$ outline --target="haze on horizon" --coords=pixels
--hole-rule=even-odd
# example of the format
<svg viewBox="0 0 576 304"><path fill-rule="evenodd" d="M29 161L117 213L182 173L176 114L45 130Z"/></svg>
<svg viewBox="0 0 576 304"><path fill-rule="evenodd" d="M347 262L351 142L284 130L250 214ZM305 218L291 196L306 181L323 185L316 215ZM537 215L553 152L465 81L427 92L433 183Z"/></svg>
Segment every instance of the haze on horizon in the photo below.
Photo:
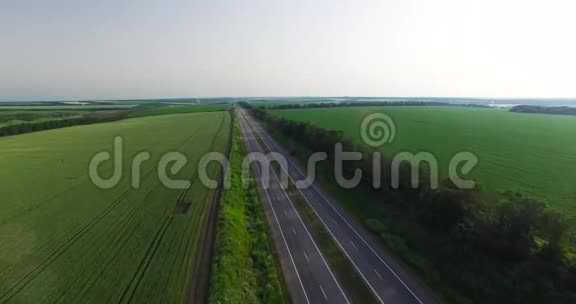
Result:
<svg viewBox="0 0 576 304"><path fill-rule="evenodd" d="M574 38L576 2L564 0L483 0L479 1L445 0L432 1L346 0L243 1L237 0L190 1L178 0L80 1L66 0L9 0L0 2L0 101L40 100L105 99L234 96L443 96L466 97L576 97L576 42Z"/></svg>

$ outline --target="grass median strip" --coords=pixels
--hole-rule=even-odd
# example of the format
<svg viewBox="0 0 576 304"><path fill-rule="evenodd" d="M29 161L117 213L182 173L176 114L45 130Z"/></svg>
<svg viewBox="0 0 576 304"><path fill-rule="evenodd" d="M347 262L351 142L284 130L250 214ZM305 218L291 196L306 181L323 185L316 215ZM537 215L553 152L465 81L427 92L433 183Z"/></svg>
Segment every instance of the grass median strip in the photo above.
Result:
<svg viewBox="0 0 576 304"><path fill-rule="evenodd" d="M283 303L284 299L280 288L279 275L276 270L271 249L269 245L266 225L261 203L255 190L255 183L251 179L249 188L245 189L242 184L241 176L242 172L242 159L246 153L244 147L238 123L236 121L233 126L233 139L230 158L231 187L224 190L221 200L214 262L211 283L209 303Z"/></svg>

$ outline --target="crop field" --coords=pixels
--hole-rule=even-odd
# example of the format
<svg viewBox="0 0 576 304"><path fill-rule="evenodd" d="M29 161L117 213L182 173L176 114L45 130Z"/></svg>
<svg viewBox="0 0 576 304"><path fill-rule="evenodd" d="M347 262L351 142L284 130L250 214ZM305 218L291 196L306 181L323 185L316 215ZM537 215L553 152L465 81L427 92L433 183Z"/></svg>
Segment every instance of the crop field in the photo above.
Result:
<svg viewBox="0 0 576 304"><path fill-rule="evenodd" d="M231 109L231 104L215 104L213 105L171 105L146 109L139 111L132 112L129 116L132 117L137 117L152 116L172 114L178 114L191 113L202 112L225 111Z"/></svg>
<svg viewBox="0 0 576 304"><path fill-rule="evenodd" d="M197 162L207 151L226 151L231 118L227 112L214 112L147 117L93 125L72 127L0 138L0 268L0 303L102 303L106 302L139 303L182 303L186 297L194 264L202 225L211 192L197 179ZM88 173L90 159L98 152L109 151L113 155L113 136L123 136L122 177L117 186L106 190L99 188L91 182ZM184 190L167 189L160 181L157 173L158 161L166 152L178 151L186 155L188 163L171 178L191 180L192 186ZM150 152L150 159L143 162L139 189L132 188L132 158L141 151ZM112 176L113 168L112 161L106 161L99 170L101 177ZM216 176L218 169L209 165L209 175Z"/></svg>
<svg viewBox="0 0 576 304"><path fill-rule="evenodd" d="M322 128L343 131L345 136L360 140L360 125L363 118L370 113L379 112L388 114L395 121L396 133L394 141L382 147L383 153L392 156L399 152L431 152L438 160L440 175L447 176L449 161L454 154L463 151L473 152L479 159L479 163L469 175L486 190L499 192L510 190L522 193L528 196L548 201L552 207L576 215L576 138L574 134L576 127L576 117L551 115L513 113L496 109L453 107L389 107L363 107L281 110L274 110L275 114L288 119L310 122Z"/></svg>

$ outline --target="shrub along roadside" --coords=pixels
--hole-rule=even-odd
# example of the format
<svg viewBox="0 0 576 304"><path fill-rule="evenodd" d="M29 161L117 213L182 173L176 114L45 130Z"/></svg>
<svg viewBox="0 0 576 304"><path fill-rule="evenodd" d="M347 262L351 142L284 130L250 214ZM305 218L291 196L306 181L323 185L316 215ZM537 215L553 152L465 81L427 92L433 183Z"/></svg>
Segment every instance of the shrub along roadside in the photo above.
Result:
<svg viewBox="0 0 576 304"><path fill-rule="evenodd" d="M362 188L354 189L353 199L340 200L389 248L451 302L502 303L576 303L576 294L573 287L576 282L575 247L571 231L571 221L551 209L544 203L514 194L502 194L486 193L479 190L462 190L455 187L449 182L444 182L439 189L433 190L427 187L412 189L410 185L410 167L401 168L400 188L396 190L386 187L371 189L372 162L344 162L344 172L349 174L359 167L365 172ZM314 151L326 152L332 161L334 143L341 142L345 151L364 151L365 155L372 151L343 137L341 132L325 130L306 123L290 121L275 116L266 111L242 104L250 109L253 115L293 144L293 151L301 158ZM331 161L324 163L322 176L332 192L340 198L348 196L347 191L334 186ZM381 172L390 172L390 159L383 159ZM427 181L426 172L421 172L421 182ZM383 185L390 185L390 181L383 176Z"/></svg>
<svg viewBox="0 0 576 304"><path fill-rule="evenodd" d="M243 188L241 177L242 167L242 160L245 154L244 145L237 120L233 126L233 139L230 159L231 181L231 187L223 191L220 206L213 266L210 288L209 303L231 303L235 304L248 303L284 303L280 287L279 278L268 243L267 230L261 203L255 190L255 184L252 180L248 189Z"/></svg>

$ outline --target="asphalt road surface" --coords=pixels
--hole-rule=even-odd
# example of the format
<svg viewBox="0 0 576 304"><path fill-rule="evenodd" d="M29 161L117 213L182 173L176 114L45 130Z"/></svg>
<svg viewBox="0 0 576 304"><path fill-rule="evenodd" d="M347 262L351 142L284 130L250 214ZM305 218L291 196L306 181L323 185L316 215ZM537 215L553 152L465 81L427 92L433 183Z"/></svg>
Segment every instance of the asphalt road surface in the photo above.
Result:
<svg viewBox="0 0 576 304"><path fill-rule="evenodd" d="M262 169L258 162L253 162L252 167L261 196L264 201L266 218L270 226L291 298L294 303L350 303L349 298L341 287L314 240L304 224L288 195L281 186L280 181L274 170L270 170L270 181L265 188L261 179ZM248 152L263 152L252 131L248 126L246 121L240 117L240 122L246 146Z"/></svg>
<svg viewBox="0 0 576 304"><path fill-rule="evenodd" d="M318 183L314 182L312 186L299 190L344 254L348 259L377 299L382 303L389 304L405 303L424 304L431 304L437 302L433 295L416 279L402 268L382 246L360 225L340 207L338 203L321 189ZM241 110L244 124L249 123L257 133L269 151L281 153L288 161L281 166L293 182L305 179L304 171L274 139L269 136L245 111Z"/></svg>

